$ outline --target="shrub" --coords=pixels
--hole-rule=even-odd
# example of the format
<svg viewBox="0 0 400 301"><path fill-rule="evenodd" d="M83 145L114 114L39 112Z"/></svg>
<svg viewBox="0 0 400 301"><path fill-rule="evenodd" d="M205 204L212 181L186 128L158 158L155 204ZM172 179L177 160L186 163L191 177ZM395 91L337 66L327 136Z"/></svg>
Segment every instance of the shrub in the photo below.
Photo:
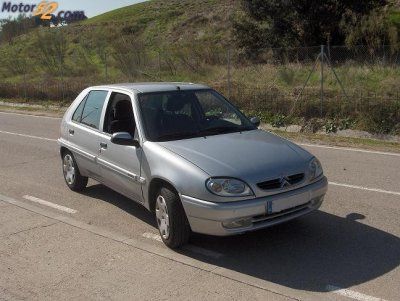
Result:
<svg viewBox="0 0 400 301"><path fill-rule="evenodd" d="M338 126L336 120L330 120L326 122L324 128L325 128L325 132L328 133L336 133L338 129Z"/></svg>
<svg viewBox="0 0 400 301"><path fill-rule="evenodd" d="M358 126L362 129L372 133L385 134L394 134L398 128L400 123L400 102L394 102L392 103L379 103L369 108L362 111L358 119Z"/></svg>
<svg viewBox="0 0 400 301"><path fill-rule="evenodd" d="M286 122L286 116L281 114L276 114L278 115L274 115L272 119L271 124L274 127L281 127L285 126Z"/></svg>

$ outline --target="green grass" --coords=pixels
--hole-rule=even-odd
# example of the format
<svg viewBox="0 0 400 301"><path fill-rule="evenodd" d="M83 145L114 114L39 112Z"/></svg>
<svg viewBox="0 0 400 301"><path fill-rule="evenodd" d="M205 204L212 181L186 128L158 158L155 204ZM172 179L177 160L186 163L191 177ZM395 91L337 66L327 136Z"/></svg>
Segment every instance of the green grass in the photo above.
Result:
<svg viewBox="0 0 400 301"><path fill-rule="evenodd" d="M400 26L400 11L394 11L396 10L392 11L391 11L389 19L390 22L398 26Z"/></svg>
<svg viewBox="0 0 400 301"><path fill-rule="evenodd" d="M36 100L32 99L16 98L0 98L0 102L3 103L9 104L12 106L13 104L18 105L37 106L35 105L40 106L44 108L53 107L60 107L64 106L60 104L60 101L47 99L45 100Z"/></svg>
<svg viewBox="0 0 400 301"><path fill-rule="evenodd" d="M0 105L0 111L5 112L11 112L24 114L42 116L61 117L64 115L66 108L60 109L59 110L46 108L37 108L26 106L17 107L13 107L2 105Z"/></svg>

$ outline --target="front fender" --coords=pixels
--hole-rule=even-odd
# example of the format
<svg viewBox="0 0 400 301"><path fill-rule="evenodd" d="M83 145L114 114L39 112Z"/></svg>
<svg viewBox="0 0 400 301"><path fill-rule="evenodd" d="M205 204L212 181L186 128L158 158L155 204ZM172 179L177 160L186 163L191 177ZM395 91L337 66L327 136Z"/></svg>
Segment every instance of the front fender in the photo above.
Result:
<svg viewBox="0 0 400 301"><path fill-rule="evenodd" d="M143 191L143 196L145 201L146 207L149 207L149 192L150 184L153 179L160 179L168 183L174 187L180 195L187 195L199 197L208 192L205 187L204 183L210 176L199 167L178 155L153 142L146 141L143 145L143 154L141 168L142 175L146 180L142 187Z"/></svg>

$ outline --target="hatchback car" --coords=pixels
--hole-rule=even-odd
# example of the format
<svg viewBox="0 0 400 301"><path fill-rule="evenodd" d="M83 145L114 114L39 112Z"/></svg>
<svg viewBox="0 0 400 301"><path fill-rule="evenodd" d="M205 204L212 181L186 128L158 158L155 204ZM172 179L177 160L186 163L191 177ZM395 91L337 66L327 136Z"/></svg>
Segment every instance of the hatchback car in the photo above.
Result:
<svg viewBox="0 0 400 301"><path fill-rule="evenodd" d="M61 125L61 136L59 141L63 172L66 183L71 190L78 191L85 189L89 177L141 204L154 214L162 240L168 247L177 248L187 242L191 232L222 236L242 233L271 226L302 216L319 208L327 190L327 181L319 161L307 151L287 140L258 128L260 121L256 118L249 119L220 94L207 86L188 83L139 83L91 87L81 93L66 112Z"/></svg>

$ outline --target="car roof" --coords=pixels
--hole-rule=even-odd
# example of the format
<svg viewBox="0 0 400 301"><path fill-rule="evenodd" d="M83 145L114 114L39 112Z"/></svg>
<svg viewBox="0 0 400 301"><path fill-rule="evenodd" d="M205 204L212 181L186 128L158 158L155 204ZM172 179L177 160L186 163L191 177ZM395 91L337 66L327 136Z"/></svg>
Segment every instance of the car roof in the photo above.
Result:
<svg viewBox="0 0 400 301"><path fill-rule="evenodd" d="M91 89L102 88L110 89L115 88L133 91L134 92L140 93L163 92L167 91L186 90L211 89L208 86L200 84L189 83L179 82L147 82L143 83L123 83L107 85L95 86L91 87Z"/></svg>

